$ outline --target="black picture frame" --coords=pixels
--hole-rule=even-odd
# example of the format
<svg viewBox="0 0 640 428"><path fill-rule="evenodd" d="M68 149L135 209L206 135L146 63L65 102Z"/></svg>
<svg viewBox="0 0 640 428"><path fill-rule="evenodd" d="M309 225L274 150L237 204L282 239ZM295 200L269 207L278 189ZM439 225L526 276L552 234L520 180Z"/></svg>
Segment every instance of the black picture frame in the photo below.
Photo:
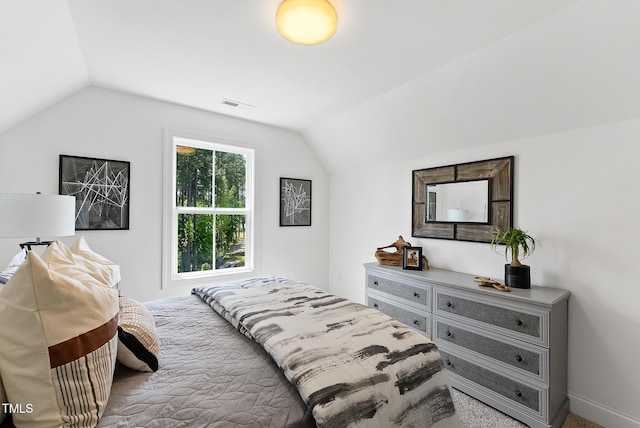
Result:
<svg viewBox="0 0 640 428"><path fill-rule="evenodd" d="M311 226L312 208L312 180L303 179L280 177L280 207L279 224L282 227L295 226Z"/></svg>
<svg viewBox="0 0 640 428"><path fill-rule="evenodd" d="M422 247L403 247L403 269L412 270L422 270L423 266Z"/></svg>
<svg viewBox="0 0 640 428"><path fill-rule="evenodd" d="M75 196L76 200L76 230L129 230L130 184L130 162L126 161L66 155L59 155L59 194Z"/></svg>

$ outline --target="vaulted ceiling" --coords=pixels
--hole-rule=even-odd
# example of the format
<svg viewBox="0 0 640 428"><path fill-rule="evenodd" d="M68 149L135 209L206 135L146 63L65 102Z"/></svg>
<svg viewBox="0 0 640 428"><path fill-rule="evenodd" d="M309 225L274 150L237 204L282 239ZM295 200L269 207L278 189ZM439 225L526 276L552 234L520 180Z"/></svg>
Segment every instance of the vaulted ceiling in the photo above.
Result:
<svg viewBox="0 0 640 428"><path fill-rule="evenodd" d="M353 139L355 149L361 150L374 135L353 136L353 125L379 122L382 116L393 118L402 107L404 117L415 111L436 129L425 135L446 141L458 138L453 124L465 116L481 142L521 137L515 126L524 134L554 131L558 126L545 127L545 123L558 117L574 126L586 126L569 111L593 101L622 104L608 107L614 120L640 113L639 61L640 9L636 0L397 0L332 0L339 16L338 32L326 43L313 46L294 45L276 33L274 18L280 0L7 0L0 2L0 132L89 85L122 91L304 132L325 162L340 164L331 156L332 144L320 144L320 140ZM504 132L482 128L488 112L513 122ZM564 103L548 102L548 94L559 94L572 101ZM227 98L256 108L238 108L222 103ZM515 97L530 107L514 111ZM602 120L601 106L594 120ZM619 99L626 90L631 99Z"/></svg>

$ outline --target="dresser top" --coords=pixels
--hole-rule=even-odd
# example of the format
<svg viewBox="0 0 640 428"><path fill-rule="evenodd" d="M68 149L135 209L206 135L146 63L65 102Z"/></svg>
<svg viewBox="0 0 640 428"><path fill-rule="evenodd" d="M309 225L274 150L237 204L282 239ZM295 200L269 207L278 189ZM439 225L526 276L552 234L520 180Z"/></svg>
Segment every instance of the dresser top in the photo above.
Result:
<svg viewBox="0 0 640 428"><path fill-rule="evenodd" d="M480 294L496 296L507 299L552 306L565 299L568 299L570 292L566 290L556 288L536 286L532 285L530 289L525 289L511 288L511 292L503 292L491 287L487 287L479 286L474 280L474 275L440 269L418 270L406 270L400 267L384 265L375 262L364 264L365 269L369 272L373 273L377 272L421 282L427 282L433 285L442 285L462 289Z"/></svg>

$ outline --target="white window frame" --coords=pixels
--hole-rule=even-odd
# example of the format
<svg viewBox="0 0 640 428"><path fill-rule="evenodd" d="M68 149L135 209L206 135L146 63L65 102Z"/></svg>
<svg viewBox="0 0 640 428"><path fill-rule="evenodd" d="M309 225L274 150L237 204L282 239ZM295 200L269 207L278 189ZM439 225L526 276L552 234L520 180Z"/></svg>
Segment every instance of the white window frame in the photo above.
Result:
<svg viewBox="0 0 640 428"><path fill-rule="evenodd" d="M171 130L165 130L164 157L165 161L164 170L163 207L163 269L162 288L177 286L194 286L223 277L246 274L254 271L254 187L255 163L255 149L238 143L221 142L220 138L197 136L186 132ZM178 145L198 148L215 151L222 151L243 154L246 159L246 199L244 208L226 208L178 207L176 201L176 149ZM178 250L177 241L178 215L191 213L208 214L238 214L245 215L245 266L205 271L183 272L178 274Z"/></svg>

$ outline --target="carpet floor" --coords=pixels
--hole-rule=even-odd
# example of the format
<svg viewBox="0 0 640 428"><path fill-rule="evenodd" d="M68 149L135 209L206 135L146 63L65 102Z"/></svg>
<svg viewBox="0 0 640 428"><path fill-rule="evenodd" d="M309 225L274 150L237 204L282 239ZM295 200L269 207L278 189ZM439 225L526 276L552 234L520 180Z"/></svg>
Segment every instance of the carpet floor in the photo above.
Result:
<svg viewBox="0 0 640 428"><path fill-rule="evenodd" d="M462 424L462 428L527 428L528 426L520 422L515 420L501 412L455 389L454 388L453 393L454 402ZM569 413L561 428L604 428L599 425L571 413Z"/></svg>

